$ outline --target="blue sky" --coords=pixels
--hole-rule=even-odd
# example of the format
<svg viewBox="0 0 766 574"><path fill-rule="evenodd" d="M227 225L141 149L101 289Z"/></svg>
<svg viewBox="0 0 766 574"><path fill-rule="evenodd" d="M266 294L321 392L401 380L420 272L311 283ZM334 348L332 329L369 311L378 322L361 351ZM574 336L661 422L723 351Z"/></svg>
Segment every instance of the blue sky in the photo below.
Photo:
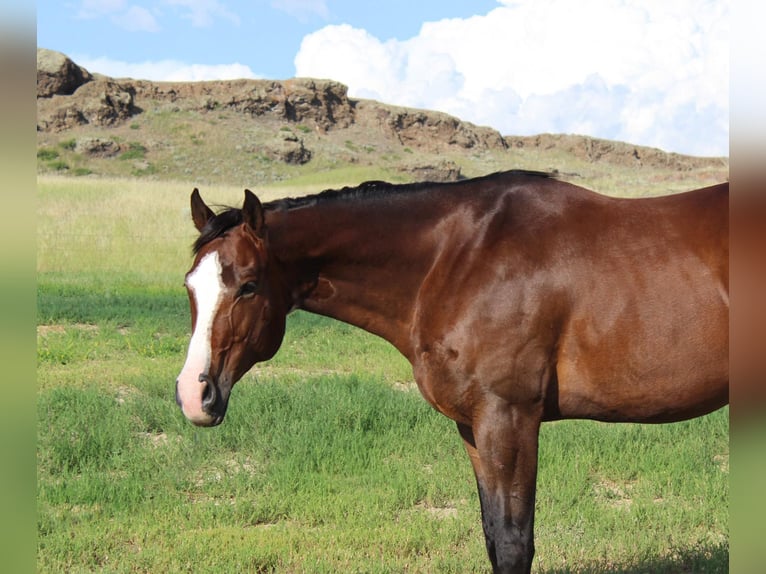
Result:
<svg viewBox="0 0 766 574"><path fill-rule="evenodd" d="M350 96L376 99L387 103L441 110L477 124L492 126L505 135L527 135L545 132L585 134L698 155L729 155L729 0L464 0L363 2L342 0L48 0L37 3L37 45L65 53L94 73L157 80L203 80L238 77L281 79L297 76L333 78L348 85Z"/></svg>

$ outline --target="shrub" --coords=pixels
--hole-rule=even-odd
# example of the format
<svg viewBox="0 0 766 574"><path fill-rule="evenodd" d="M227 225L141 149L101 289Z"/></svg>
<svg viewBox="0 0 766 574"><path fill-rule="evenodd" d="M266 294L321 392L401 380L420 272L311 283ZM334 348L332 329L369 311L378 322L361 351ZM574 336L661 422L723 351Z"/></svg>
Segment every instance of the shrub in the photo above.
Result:
<svg viewBox="0 0 766 574"><path fill-rule="evenodd" d="M61 160L57 160L49 163L49 167L57 171L61 171L70 169L69 168L69 166L65 161Z"/></svg>
<svg viewBox="0 0 766 574"><path fill-rule="evenodd" d="M48 148L42 148L37 151L37 158L44 161L48 161L53 160L59 157L59 153L57 150Z"/></svg>
<svg viewBox="0 0 766 574"><path fill-rule="evenodd" d="M120 155L118 159L123 160L144 159L146 152L146 147L139 143L135 142L131 142L129 145L129 149Z"/></svg>

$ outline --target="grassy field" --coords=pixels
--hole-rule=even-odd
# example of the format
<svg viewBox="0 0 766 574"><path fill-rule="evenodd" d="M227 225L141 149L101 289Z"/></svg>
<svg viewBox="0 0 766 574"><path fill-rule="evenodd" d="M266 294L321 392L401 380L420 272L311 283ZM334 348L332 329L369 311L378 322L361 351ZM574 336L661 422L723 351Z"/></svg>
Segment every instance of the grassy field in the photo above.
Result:
<svg viewBox="0 0 766 574"><path fill-rule="evenodd" d="M174 380L183 363L190 334L188 304L182 284L194 235L188 212L189 184L40 176L38 192L38 572L366 572L488 572L473 474L453 424L430 408L413 388L409 365L385 342L344 324L302 313L291 315L283 348L273 360L254 369L235 387L225 424L214 429L195 429L183 417L173 399ZM676 425L649 426L570 421L544 425L542 430L536 528L538 573L716 573L728 571L728 408L705 417ZM239 204L243 190L218 186L202 192L210 201ZM283 186L258 191L263 198L306 193L308 188Z"/></svg>

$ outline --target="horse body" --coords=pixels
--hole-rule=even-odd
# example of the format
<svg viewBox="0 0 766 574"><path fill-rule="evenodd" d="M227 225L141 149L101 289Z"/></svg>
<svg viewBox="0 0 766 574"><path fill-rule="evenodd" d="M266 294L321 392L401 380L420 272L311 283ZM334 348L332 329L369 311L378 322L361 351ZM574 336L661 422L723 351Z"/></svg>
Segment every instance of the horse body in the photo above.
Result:
<svg viewBox="0 0 766 574"><path fill-rule="evenodd" d="M350 323L389 340L411 361L420 390L434 407L457 422L470 424L476 395L471 386L475 384L513 401L545 399L544 419L589 418L607 421L668 422L703 414L726 404L728 369L728 300L728 227L726 186L717 186L704 192L641 200L607 198L559 181L510 174L479 190L473 181L396 201L386 198L347 205L330 202L310 208L265 212L273 249L280 260L314 270L306 295L299 295L293 305ZM700 379L706 379L707 392L700 393Z"/></svg>
<svg viewBox="0 0 766 574"><path fill-rule="evenodd" d="M284 316L295 307L339 319L385 338L411 362L418 387L429 404L456 422L476 475L488 553L495 572L529 572L534 551L533 531L538 429L542 421L579 417L605 421L670 422L704 414L728 403L728 184L662 198L612 199L536 173L509 172L457 183L392 187L385 184L368 184L356 191L266 204L263 209L247 196L240 223L209 233L217 218L193 195L193 215L203 235L193 269L211 252L220 258L222 282L232 294L229 310L224 294L210 327L211 351L207 372L195 373L200 362L189 359L178 384L180 400L200 424L215 424L223 418L231 387L253 363L276 353L284 331ZM239 293L248 273L257 278L261 293L245 300Z"/></svg>

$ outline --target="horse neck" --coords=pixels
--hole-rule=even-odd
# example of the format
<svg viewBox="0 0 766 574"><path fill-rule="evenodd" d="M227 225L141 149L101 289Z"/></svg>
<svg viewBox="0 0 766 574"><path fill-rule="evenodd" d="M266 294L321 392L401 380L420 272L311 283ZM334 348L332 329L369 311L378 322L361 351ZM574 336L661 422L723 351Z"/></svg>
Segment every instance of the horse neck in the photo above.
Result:
<svg viewBox="0 0 766 574"><path fill-rule="evenodd" d="M404 196L388 201L384 199L338 200L290 210L268 212L267 221L272 251L281 262L297 308L340 320L382 337L394 345L406 356L410 356L410 327L418 291L434 259L433 226L439 215L432 202L428 210L420 209L417 201Z"/></svg>

